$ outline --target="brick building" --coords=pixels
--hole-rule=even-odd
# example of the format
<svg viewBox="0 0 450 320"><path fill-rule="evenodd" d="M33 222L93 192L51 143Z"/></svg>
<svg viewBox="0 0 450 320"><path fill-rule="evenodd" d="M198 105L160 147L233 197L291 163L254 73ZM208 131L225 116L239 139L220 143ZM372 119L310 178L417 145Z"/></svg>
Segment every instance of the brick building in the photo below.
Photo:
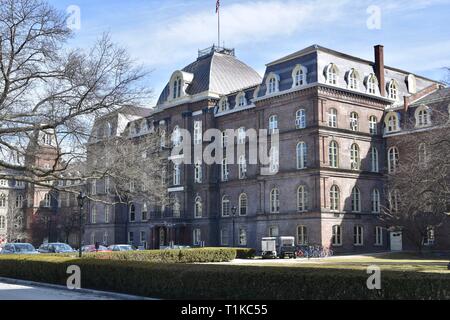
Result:
<svg viewBox="0 0 450 320"><path fill-rule="evenodd" d="M319 46L314 45L268 64L263 77L235 57L234 50L214 47L200 52L197 60L172 74L155 107L151 109L128 107L96 120L89 149L99 148L102 140L117 135L128 135L131 140L137 141L141 135L152 134L156 127L170 134L180 128L189 130L193 137L212 128L221 130L278 129L280 139L278 173L274 175L262 175L260 165L247 164L249 139L237 139L234 144L246 144L246 156L228 165L171 165L171 184L169 192L174 204L171 208L162 208L156 204L136 201L129 205L110 205L103 203L90 203L88 208L89 220L86 226L85 243L102 242L106 244L127 242L151 248L158 248L173 243L182 245L237 246L260 248L260 239L265 236L295 236L298 244L318 244L331 247L338 252L361 252L386 250L389 246L389 234L379 219L381 208L385 203L385 174L388 169L387 150L392 132L386 132L385 115L400 114L405 104L412 105L428 93L442 90L441 84L418 75L384 65L383 46L376 46L374 61L365 60ZM99 180L90 185L104 200L113 200L108 192L108 181ZM88 154L88 164L97 161Z"/></svg>

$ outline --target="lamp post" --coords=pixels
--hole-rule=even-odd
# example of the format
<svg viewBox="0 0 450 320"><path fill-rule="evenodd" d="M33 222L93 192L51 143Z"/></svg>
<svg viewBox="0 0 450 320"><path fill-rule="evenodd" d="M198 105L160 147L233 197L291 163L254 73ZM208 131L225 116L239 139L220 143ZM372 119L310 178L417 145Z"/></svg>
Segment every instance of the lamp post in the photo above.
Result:
<svg viewBox="0 0 450 320"><path fill-rule="evenodd" d="M235 246L235 218L237 211L237 209L234 205L231 210L232 212L232 244L234 248Z"/></svg>
<svg viewBox="0 0 450 320"><path fill-rule="evenodd" d="M86 195L82 192L80 192L77 198L78 203L80 211L79 209L79 256L81 259L82 255L82 232L83 220L83 216L82 211L86 197Z"/></svg>

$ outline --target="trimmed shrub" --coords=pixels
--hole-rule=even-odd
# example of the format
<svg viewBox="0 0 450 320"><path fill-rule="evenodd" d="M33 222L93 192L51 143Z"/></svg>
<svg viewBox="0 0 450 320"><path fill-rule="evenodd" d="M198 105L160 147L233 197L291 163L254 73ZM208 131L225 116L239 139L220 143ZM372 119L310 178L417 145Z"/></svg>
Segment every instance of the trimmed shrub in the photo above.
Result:
<svg viewBox="0 0 450 320"><path fill-rule="evenodd" d="M166 299L196 299L265 300L338 299L450 299L450 274L382 271L382 290L368 290L366 284L368 276L364 270L347 270L318 268L235 266L187 264L162 264L143 262L94 259L76 259L65 257L26 257L0 256L0 276L65 285L67 277L66 270L69 265L77 265L81 268L82 287Z"/></svg>
<svg viewBox="0 0 450 320"><path fill-rule="evenodd" d="M114 260L137 261L160 263L196 263L219 262L226 262L234 260L238 254L235 248L199 248L197 249L169 250L157 250L135 251L113 252L87 253L82 256L86 259Z"/></svg>

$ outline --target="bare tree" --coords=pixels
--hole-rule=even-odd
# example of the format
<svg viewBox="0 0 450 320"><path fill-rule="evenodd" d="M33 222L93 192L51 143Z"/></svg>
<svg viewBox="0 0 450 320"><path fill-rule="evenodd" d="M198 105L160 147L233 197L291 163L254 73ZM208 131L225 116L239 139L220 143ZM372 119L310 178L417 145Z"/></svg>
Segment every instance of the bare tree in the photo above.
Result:
<svg viewBox="0 0 450 320"><path fill-rule="evenodd" d="M399 163L394 173L389 175L387 196L388 204L384 211L383 218L389 226L401 227L405 236L421 251L425 240L431 237L430 233L440 228L448 217L446 216L450 210L450 125L447 115L442 114L436 118L445 120L426 131L412 135L405 135L397 137L396 143L400 150L400 158Z"/></svg>
<svg viewBox="0 0 450 320"><path fill-rule="evenodd" d="M139 84L147 74L141 66L136 66L125 51L112 43L109 36L105 35L89 50L67 49L66 42L72 35L66 24L66 16L42 0L0 0L0 168L15 170L16 174L12 176L0 174L0 178L20 180L48 186L44 181L57 180L73 161L85 160L86 153L85 146L94 118L126 105L138 106L145 102L151 93ZM27 161L37 149L35 147L42 144L51 145L55 153L48 159L52 165L44 168L32 161Z"/></svg>

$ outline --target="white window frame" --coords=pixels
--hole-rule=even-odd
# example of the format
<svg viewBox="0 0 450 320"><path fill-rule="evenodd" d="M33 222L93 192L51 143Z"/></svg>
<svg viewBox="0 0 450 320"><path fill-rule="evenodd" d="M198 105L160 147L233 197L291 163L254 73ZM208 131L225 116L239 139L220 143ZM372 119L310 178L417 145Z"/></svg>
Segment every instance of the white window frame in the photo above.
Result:
<svg viewBox="0 0 450 320"><path fill-rule="evenodd" d="M372 135L376 135L378 132L378 123L377 118L373 115L372 114L369 118L369 133Z"/></svg>
<svg viewBox="0 0 450 320"><path fill-rule="evenodd" d="M337 212L341 211L340 210L340 189L337 185L333 185L330 189L330 211Z"/></svg>
<svg viewBox="0 0 450 320"><path fill-rule="evenodd" d="M352 190L351 195L351 211L354 213L360 213L361 211L361 192L359 188L358 187L354 187Z"/></svg>
<svg viewBox="0 0 450 320"><path fill-rule="evenodd" d="M246 193L241 193L239 196L239 215L242 216L246 216L248 213L248 197Z"/></svg>
<svg viewBox="0 0 450 320"><path fill-rule="evenodd" d="M372 190L371 201L371 212L375 214L377 214L381 212L380 207L380 191L376 188Z"/></svg>
<svg viewBox="0 0 450 320"><path fill-rule="evenodd" d="M330 108L328 111L328 126L333 128L337 128L337 117L338 113L336 109L334 108Z"/></svg>
<svg viewBox="0 0 450 320"><path fill-rule="evenodd" d="M396 172L399 164L399 151L397 147L390 147L388 151L388 173L392 174Z"/></svg>
<svg viewBox="0 0 450 320"><path fill-rule="evenodd" d="M328 149L329 157L329 166L332 168L338 168L339 166L339 145L336 140L331 140L333 141L330 141Z"/></svg>
<svg viewBox="0 0 450 320"><path fill-rule="evenodd" d="M308 210L308 193L306 187L307 186L302 185L297 188L297 211L301 213L309 211Z"/></svg>
<svg viewBox="0 0 450 320"><path fill-rule="evenodd" d="M197 145L201 144L203 143L202 130L202 121L194 121L194 144Z"/></svg>
<svg viewBox="0 0 450 320"><path fill-rule="evenodd" d="M342 226L338 225L333 225L332 228L332 245L335 246L342 246L342 237L343 233L342 230Z"/></svg>
<svg viewBox="0 0 450 320"><path fill-rule="evenodd" d="M270 192L270 199L269 204L270 208L270 213L279 213L280 211L280 192L278 188L273 188Z"/></svg>
<svg viewBox="0 0 450 320"><path fill-rule="evenodd" d="M202 218L203 214L203 206L201 196L200 198L199 196L195 198L194 203L194 218Z"/></svg>
<svg viewBox="0 0 450 320"><path fill-rule="evenodd" d="M377 246L382 246L383 244L383 232L384 228L380 226L375 226L375 241L374 245Z"/></svg>
<svg viewBox="0 0 450 320"><path fill-rule="evenodd" d="M364 227L361 225L355 225L354 228L354 246L363 246L364 244Z"/></svg>
<svg viewBox="0 0 450 320"><path fill-rule="evenodd" d="M304 109L299 109L296 113L296 117L295 124L297 129L302 129L306 128L306 110Z"/></svg>
<svg viewBox="0 0 450 320"><path fill-rule="evenodd" d="M230 217L231 209L231 203L230 198L226 195L225 194L222 198L221 205L221 209L222 217Z"/></svg>
<svg viewBox="0 0 450 320"><path fill-rule="evenodd" d="M355 143L354 142L351 146L350 151L350 158L351 170L360 170L361 168L360 149L359 145Z"/></svg>
<svg viewBox="0 0 450 320"><path fill-rule="evenodd" d="M350 130L355 131L359 131L359 117L358 113L353 111L353 112L350 113Z"/></svg>
<svg viewBox="0 0 450 320"><path fill-rule="evenodd" d="M370 153L371 167L371 172L378 173L379 171L379 162L378 149L375 147L371 147Z"/></svg>
<svg viewBox="0 0 450 320"><path fill-rule="evenodd" d="M297 239L296 237L297 243L297 245L307 245L308 243L308 230L307 226L303 225L298 225L296 229Z"/></svg>
<svg viewBox="0 0 450 320"><path fill-rule="evenodd" d="M296 156L297 168L298 170L302 170L307 168L308 160L307 161L308 155L308 149L307 144L303 141L299 141L296 147Z"/></svg>
<svg viewBox="0 0 450 320"><path fill-rule="evenodd" d="M331 63L327 66L326 71L326 83L330 85L338 85L339 81L339 70L335 64L333 63Z"/></svg>

